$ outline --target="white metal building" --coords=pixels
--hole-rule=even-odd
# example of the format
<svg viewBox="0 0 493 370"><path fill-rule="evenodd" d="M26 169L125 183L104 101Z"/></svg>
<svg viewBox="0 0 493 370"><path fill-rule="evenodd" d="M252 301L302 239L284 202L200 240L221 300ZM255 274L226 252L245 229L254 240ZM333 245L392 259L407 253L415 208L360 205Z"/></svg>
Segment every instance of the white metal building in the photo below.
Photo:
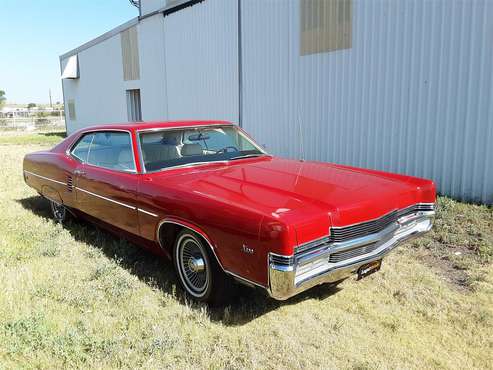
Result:
<svg viewBox="0 0 493 370"><path fill-rule="evenodd" d="M457 198L493 204L493 13L492 0L141 0L140 16L60 57L68 132L93 124L140 120L211 119L230 120L241 125L272 153L285 156L334 162L420 176L434 179L440 192Z"/></svg>

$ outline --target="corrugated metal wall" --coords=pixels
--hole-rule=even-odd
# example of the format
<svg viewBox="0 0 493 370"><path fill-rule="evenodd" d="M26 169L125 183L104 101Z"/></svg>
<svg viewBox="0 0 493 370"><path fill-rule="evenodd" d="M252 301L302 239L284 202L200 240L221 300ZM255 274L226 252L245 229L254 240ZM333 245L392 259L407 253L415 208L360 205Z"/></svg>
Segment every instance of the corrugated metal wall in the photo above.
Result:
<svg viewBox="0 0 493 370"><path fill-rule="evenodd" d="M493 203L493 1L487 0L353 0L353 40L351 49L300 56L300 0L242 0L242 41L243 127L274 153L287 156L341 163L431 178L436 182L440 192L461 199Z"/></svg>
<svg viewBox="0 0 493 370"><path fill-rule="evenodd" d="M238 16L237 1L225 0L213 0L197 4L164 17L164 35L165 57L164 69L168 110L167 119L214 119L238 122L239 113L238 84Z"/></svg>

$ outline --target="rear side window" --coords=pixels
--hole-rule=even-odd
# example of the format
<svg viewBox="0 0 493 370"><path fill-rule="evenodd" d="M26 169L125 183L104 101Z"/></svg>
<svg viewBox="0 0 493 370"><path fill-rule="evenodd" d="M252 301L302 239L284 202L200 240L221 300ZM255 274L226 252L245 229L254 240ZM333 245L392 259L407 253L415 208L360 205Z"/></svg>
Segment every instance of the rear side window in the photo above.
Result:
<svg viewBox="0 0 493 370"><path fill-rule="evenodd" d="M131 141L130 134L126 132L106 131L86 134L75 146L71 153L75 157L85 163L100 167L127 172L134 172L136 171Z"/></svg>
<svg viewBox="0 0 493 370"><path fill-rule="evenodd" d="M130 137L129 133L123 132L109 132L99 132L95 133L94 138L91 144L88 156L87 163L95 166L127 172L135 172L135 166Z"/></svg>
<svg viewBox="0 0 493 370"><path fill-rule="evenodd" d="M71 154L75 157L83 162L87 162L88 152L89 154L89 149L95 135L91 133L92 134L87 134L83 136L75 146L72 151Z"/></svg>

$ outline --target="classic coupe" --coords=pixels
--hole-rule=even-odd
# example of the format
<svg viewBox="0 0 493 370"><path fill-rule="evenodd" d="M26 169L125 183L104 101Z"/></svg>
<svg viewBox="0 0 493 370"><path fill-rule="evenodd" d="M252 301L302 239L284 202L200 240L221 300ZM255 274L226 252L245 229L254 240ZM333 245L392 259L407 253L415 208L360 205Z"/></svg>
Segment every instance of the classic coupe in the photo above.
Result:
<svg viewBox="0 0 493 370"><path fill-rule="evenodd" d="M269 154L240 128L230 122L190 121L108 125L88 127L74 133L50 150L26 154L23 165L24 181L49 201L53 217L62 223L71 215L84 218L115 231L148 249L172 260L178 280L187 294L195 300L218 303L234 288L233 280L266 290L273 299L284 300L319 284L335 284L353 275L359 279L379 270L382 258L398 245L431 229L434 217L436 196L434 182L425 179L328 163L280 158Z"/></svg>

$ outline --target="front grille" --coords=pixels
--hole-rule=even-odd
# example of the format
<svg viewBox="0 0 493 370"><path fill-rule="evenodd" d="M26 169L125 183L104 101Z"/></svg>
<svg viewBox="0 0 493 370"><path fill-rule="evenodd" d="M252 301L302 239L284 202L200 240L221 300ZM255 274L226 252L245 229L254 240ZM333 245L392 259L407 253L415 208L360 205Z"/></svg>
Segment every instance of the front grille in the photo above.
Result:
<svg viewBox="0 0 493 370"><path fill-rule="evenodd" d="M434 211L435 209L435 205L433 204L417 204L412 206L411 206L400 211L399 212L399 217L401 217L409 215L418 212L425 212Z"/></svg>
<svg viewBox="0 0 493 370"><path fill-rule="evenodd" d="M395 210L377 219L349 226L341 227L334 227L330 229L330 235L298 246L295 250L295 257L325 248L330 248L331 243L337 243L344 242L358 238L363 237L380 232L399 220L399 218L419 212L433 211L435 208L435 204L416 204L400 210ZM335 261L339 261L372 252L369 249L366 253L362 247L332 254L330 262ZM352 255L361 252L361 254Z"/></svg>
<svg viewBox="0 0 493 370"><path fill-rule="evenodd" d="M341 262L346 260L364 255L370 253L374 252L378 247L378 243L374 242L363 246L358 247L348 250L334 253L329 256L329 263L336 263Z"/></svg>
<svg viewBox="0 0 493 370"><path fill-rule="evenodd" d="M349 226L345 227L331 228L330 236L331 242L341 242L366 236L372 234L380 232L393 223L395 223L399 217L399 211L394 211L378 219Z"/></svg>
<svg viewBox="0 0 493 370"><path fill-rule="evenodd" d="M330 238L331 242L341 242L366 236L382 231L400 218L417 212L430 211L434 211L434 204L416 204L401 210L395 210L377 219L345 227L339 227L331 228L330 233Z"/></svg>

